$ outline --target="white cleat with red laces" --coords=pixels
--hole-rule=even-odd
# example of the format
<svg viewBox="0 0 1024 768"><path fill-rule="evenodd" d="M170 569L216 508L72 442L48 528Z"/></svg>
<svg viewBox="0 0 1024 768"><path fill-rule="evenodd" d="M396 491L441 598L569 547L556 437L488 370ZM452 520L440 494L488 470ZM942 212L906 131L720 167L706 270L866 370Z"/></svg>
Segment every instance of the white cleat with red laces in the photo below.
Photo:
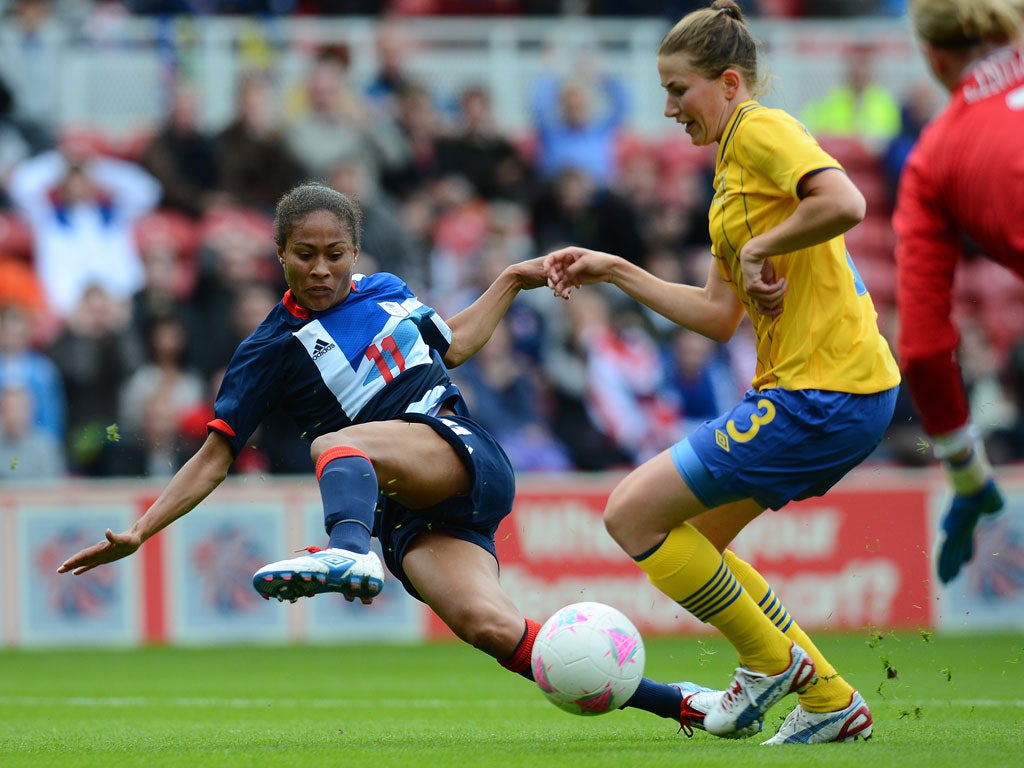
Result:
<svg viewBox="0 0 1024 768"><path fill-rule="evenodd" d="M780 673L773 675L755 672L744 667L737 668L733 682L706 713L704 720L704 729L713 735L726 736L736 732L763 718L768 709L788 694L795 692L803 692L817 677L813 661L805 651L794 643L790 647L790 664Z"/></svg>
<svg viewBox="0 0 1024 768"><path fill-rule="evenodd" d="M869 709L859 692L854 691L849 706L837 711L821 713L808 712L799 705L788 715L776 735L761 745L796 744L805 744L852 741L859 739L867 740L872 736L873 720Z"/></svg>
<svg viewBox="0 0 1024 768"><path fill-rule="evenodd" d="M682 697L680 708L680 723L681 729L687 736L691 736L694 728L705 730L704 719L706 714L714 705L718 698L723 695L724 691L712 689L689 682L672 684L681 691ZM763 725L763 719L758 719L748 725L721 737L733 739L744 738L755 735L761 732Z"/></svg>

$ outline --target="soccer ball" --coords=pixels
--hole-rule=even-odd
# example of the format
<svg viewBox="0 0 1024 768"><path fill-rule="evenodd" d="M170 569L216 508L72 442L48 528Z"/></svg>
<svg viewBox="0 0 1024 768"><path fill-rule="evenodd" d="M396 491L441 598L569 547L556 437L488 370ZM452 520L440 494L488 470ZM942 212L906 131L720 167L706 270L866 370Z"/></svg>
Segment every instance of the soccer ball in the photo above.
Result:
<svg viewBox="0 0 1024 768"><path fill-rule="evenodd" d="M610 606L595 602L581 602L562 607L541 626L533 647L531 660L534 679L549 701L564 711L579 715L599 715L619 708L635 693L643 676L645 661L645 651L642 637L631 621L620 611Z"/></svg>

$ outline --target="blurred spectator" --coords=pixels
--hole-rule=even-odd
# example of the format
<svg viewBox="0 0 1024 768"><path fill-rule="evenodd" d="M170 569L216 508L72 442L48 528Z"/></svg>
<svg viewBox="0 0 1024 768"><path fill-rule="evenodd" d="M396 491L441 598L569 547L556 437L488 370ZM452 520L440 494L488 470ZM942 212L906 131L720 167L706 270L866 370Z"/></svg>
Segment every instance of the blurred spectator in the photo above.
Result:
<svg viewBox="0 0 1024 768"><path fill-rule="evenodd" d="M563 79L551 74L541 75L533 85L532 110L537 142L536 169L542 180L550 180L568 168L578 169L587 174L596 186L605 187L613 181L617 173L616 154L616 141L628 115L629 105L627 90L621 80L610 74L593 75L591 63L583 62L571 77Z"/></svg>
<svg viewBox="0 0 1024 768"><path fill-rule="evenodd" d="M76 474L89 475L96 473L104 442L116 438L120 391L130 375L144 360L143 344L131 322L128 302L118 301L100 286L92 284L68 317L65 327L51 345L50 354L57 365L65 385L67 404L67 433L70 469Z"/></svg>
<svg viewBox="0 0 1024 768"><path fill-rule="evenodd" d="M66 418L66 405L64 387L60 372L50 356L32 347L32 315L20 306L13 304L0 305L0 389L17 388L26 390L33 410L29 417L32 424L50 435L60 443L65 438Z"/></svg>
<svg viewBox="0 0 1024 768"><path fill-rule="evenodd" d="M63 448L58 438L33 422L34 398L29 390L16 384L0 385L0 485L7 481L34 481L58 479L67 475Z"/></svg>
<svg viewBox="0 0 1024 768"><path fill-rule="evenodd" d="M280 276L277 262L267 250L267 241L241 226L229 224L209 237L200 251L198 276L195 289L189 303L196 313L202 334L196 345L196 364L203 376L209 376L226 365L238 344L251 332L283 294L283 289L278 290L276 280Z"/></svg>
<svg viewBox="0 0 1024 768"><path fill-rule="evenodd" d="M285 139L274 100L273 85L268 74L258 71L250 71L241 76L238 86L236 112L232 120L216 137L217 153L220 158L220 183L233 204L249 207L268 215L272 212L281 195L304 178L305 172L299 159L294 155Z"/></svg>
<svg viewBox="0 0 1024 768"><path fill-rule="evenodd" d="M503 321L498 325L487 344L471 359L453 371L455 379L481 424L497 438L508 455L516 471L562 471L572 469L567 450L552 433L546 421L545 400L533 366L515 351L512 337Z"/></svg>
<svg viewBox="0 0 1024 768"><path fill-rule="evenodd" d="M120 392L118 422L121 431L137 431L141 428L146 402L158 392L177 415L200 404L206 396L205 382L198 372L187 367L187 347L189 341L185 326L177 316L168 315L151 319L143 328L147 357L146 362L129 376Z"/></svg>
<svg viewBox="0 0 1024 768"><path fill-rule="evenodd" d="M926 124L937 114L943 102L941 93L931 80L918 80L911 84L900 106L900 129L887 145L882 159L883 167L894 197L904 163Z"/></svg>
<svg viewBox="0 0 1024 768"><path fill-rule="evenodd" d="M971 418L986 446L986 451L992 464L1006 463L1012 459L1012 451L1001 438L1001 434L1009 430L1018 419L1015 400L1008 393L1003 383L1002 360L990 340L981 321L967 318L959 324L960 337L957 358L960 364Z"/></svg>
<svg viewBox="0 0 1024 768"><path fill-rule="evenodd" d="M900 129L900 109L898 101L886 86L876 81L873 60L878 53L872 44L860 43L851 46L847 53L844 80L819 99L811 102L804 107L801 119L808 130L818 138L829 137L858 138L873 152L880 152Z"/></svg>
<svg viewBox="0 0 1024 768"><path fill-rule="evenodd" d="M632 153L625 158L613 189L631 211L646 250L670 249L680 252L696 247L710 248L707 220L708 195L703 192L706 180L700 168L683 168L665 167L654 152L646 149ZM708 183L707 189L714 188Z"/></svg>
<svg viewBox="0 0 1024 768"><path fill-rule="evenodd" d="M431 234L432 249L429 256L430 286L433 296L443 304L450 294L460 290L479 273L480 254L485 250L492 207L474 194L469 184L461 176L445 176L424 188L433 208L433 224Z"/></svg>
<svg viewBox="0 0 1024 768"><path fill-rule="evenodd" d="M1005 362L1004 373L1006 384L1006 392L1014 408L1016 416L1012 423L1006 428L997 430L997 436L999 440L1006 448L1011 461L1024 461L1024 337L1020 337L1010 348Z"/></svg>
<svg viewBox="0 0 1024 768"><path fill-rule="evenodd" d="M373 180L361 156L343 159L333 170L328 180L331 186L351 198L358 201L363 214L360 270L365 273L371 271L362 258L370 257L379 270L401 275L418 295L426 290L428 275L426 251L415 244L400 214L400 207Z"/></svg>
<svg viewBox="0 0 1024 768"><path fill-rule="evenodd" d="M462 92L459 99L459 110L453 131L441 142L441 161L445 172L461 174L471 184L478 195L488 201L500 199L523 201L528 200L531 184L531 170L520 154L518 148L495 125L488 92L479 86L470 86Z"/></svg>
<svg viewBox="0 0 1024 768"><path fill-rule="evenodd" d="M364 157L372 178L377 182L382 168L393 166L404 160L404 143L390 116L374 108L366 97L349 80L349 50L343 46L329 46L318 51L306 74L303 93L305 101L298 110L286 126L286 140L294 156L298 158L307 176L325 179L333 168L346 157L359 156Z"/></svg>
<svg viewBox="0 0 1024 768"><path fill-rule="evenodd" d="M167 316L174 316L183 324L190 339L199 340L205 332L191 299L196 280L195 254L182 255L173 241L164 237L154 235L145 239L140 246L144 272L144 284L131 298L131 313L135 327L144 328L154 321Z"/></svg>
<svg viewBox="0 0 1024 768"><path fill-rule="evenodd" d="M580 169L569 167L559 172L534 201L531 214L537 249L542 252L569 244L615 253L634 263L638 263L644 255L645 247L636 213L616 191L595 185L591 177Z"/></svg>
<svg viewBox="0 0 1024 768"><path fill-rule="evenodd" d="M12 0L10 13L0 26L0 75L12 91L15 117L28 138L33 153L52 148L55 144L57 116L61 114L58 87L67 35L54 13L51 0Z"/></svg>
<svg viewBox="0 0 1024 768"><path fill-rule="evenodd" d="M28 136L20 124L13 116L13 96L1 77L0 79L0 209L8 208L10 204L6 191L9 175L15 165L28 158L33 152Z"/></svg>
<svg viewBox="0 0 1024 768"><path fill-rule="evenodd" d="M703 421L715 418L728 410L728 406L740 397L744 389L737 380L729 359L726 347L699 333L677 326L662 350L664 384L660 394L673 409L677 432L671 441L681 440Z"/></svg>
<svg viewBox="0 0 1024 768"><path fill-rule="evenodd" d="M189 458L185 452L179 426L182 413L176 405L174 392L159 387L145 393L135 421L126 427L119 424L117 437L106 440L102 445L93 475L103 477L170 477Z"/></svg>
<svg viewBox="0 0 1024 768"><path fill-rule="evenodd" d="M172 88L167 116L157 132L144 148L139 161L162 185L161 205L183 213L193 218L199 218L210 208L224 201L225 194L221 188L218 152L215 140L200 128L198 112L198 97L194 84L184 81L177 81Z"/></svg>
<svg viewBox="0 0 1024 768"><path fill-rule="evenodd" d="M19 212L24 216L32 231L35 268L51 310L64 318L78 305L89 285L99 285L116 300L128 299L143 283L143 271L134 234L135 223L157 205L161 192L159 183L138 165L127 161L94 154L91 148L81 143L67 140L60 151L52 150L33 157L16 166L10 180L9 193Z"/></svg>
<svg viewBox="0 0 1024 768"><path fill-rule="evenodd" d="M799 0L796 4L803 15L810 17L848 17L877 14L884 3L890 6L897 4L890 0L829 0L825 2L814 2L810 0Z"/></svg>
<svg viewBox="0 0 1024 768"><path fill-rule="evenodd" d="M510 203L489 209L487 228L479 246L463 264L451 263L439 268L440 259L435 257L433 266L449 273L435 278L435 285L446 286L435 290L437 300L431 299L431 303L444 317L451 317L467 307L480 296L503 269L512 264L533 257L533 253L525 218L521 210ZM554 303L538 291L520 293L502 320L516 356L524 356L536 364L540 359L545 313L550 313Z"/></svg>
<svg viewBox="0 0 1024 768"><path fill-rule="evenodd" d="M628 446L618 442L603 414L592 400L594 395L601 396L606 384L598 378L600 366L592 364L596 333L610 338L609 319L610 306L608 297L599 289L579 292L573 295L572 300L559 305L563 315L562 322L550 325L542 350L543 370L551 385L551 426L553 432L567 448L574 468L583 471L601 471L632 466L635 456ZM655 364L653 381L657 380L657 368Z"/></svg>
<svg viewBox="0 0 1024 768"><path fill-rule="evenodd" d="M25 257L0 252L0 308L10 305L18 308L29 316L33 326L31 337L31 344L44 344L52 338L52 328L58 322L49 311L46 295L31 264L31 256Z"/></svg>
<svg viewBox="0 0 1024 768"><path fill-rule="evenodd" d="M408 72L407 61L414 44L399 23L385 16L377 24L374 35L375 68L365 87L365 91L369 101L379 113L391 116L397 115L396 103L399 94L414 83L415 78Z"/></svg>
<svg viewBox="0 0 1024 768"><path fill-rule="evenodd" d="M642 463L675 442L673 407L662 396L663 379L661 361L657 347L641 320L636 306L618 305L613 309L609 302L592 314L587 325L581 331L588 348L589 383L587 401L596 426L622 449L634 464Z"/></svg>
<svg viewBox="0 0 1024 768"><path fill-rule="evenodd" d="M422 84L408 84L396 96L396 126L402 142L402 156L381 171L382 186L393 196L400 199L409 195L411 191L423 188L444 175L441 152L445 129L442 117L438 112L428 91Z"/></svg>

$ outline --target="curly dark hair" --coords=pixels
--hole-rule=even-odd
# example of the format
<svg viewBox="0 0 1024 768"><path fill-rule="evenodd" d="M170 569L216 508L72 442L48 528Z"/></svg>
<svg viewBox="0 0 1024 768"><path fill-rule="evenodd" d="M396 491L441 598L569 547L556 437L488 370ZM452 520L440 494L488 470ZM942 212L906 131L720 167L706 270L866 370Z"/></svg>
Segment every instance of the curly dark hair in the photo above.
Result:
<svg viewBox="0 0 1024 768"><path fill-rule="evenodd" d="M319 211L326 211L336 216L339 222L348 229L354 245L358 247L361 241L362 229L362 213L357 203L342 193L320 182L305 182L295 187L282 196L277 204L274 222L274 239L279 248L285 248L287 241L296 225L309 214Z"/></svg>

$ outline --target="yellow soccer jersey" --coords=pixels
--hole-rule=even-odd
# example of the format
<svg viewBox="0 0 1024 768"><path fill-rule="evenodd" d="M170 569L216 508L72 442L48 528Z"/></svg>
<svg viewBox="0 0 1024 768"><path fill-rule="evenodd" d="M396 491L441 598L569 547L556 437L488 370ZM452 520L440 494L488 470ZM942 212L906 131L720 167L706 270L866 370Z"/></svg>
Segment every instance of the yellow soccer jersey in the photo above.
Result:
<svg viewBox="0 0 1024 768"><path fill-rule="evenodd" d="M754 310L742 280L738 257L742 245L756 233L767 231L791 215L798 204L797 185L809 172L842 166L824 151L796 119L785 112L749 101L739 106L727 125L719 146L715 174L715 191L708 218L713 251L722 277L735 289L753 323L756 335L757 367L752 382L754 388L816 389L863 394L884 391L900 383L899 371L888 344L878 329L876 310L848 254L843 237L787 254L771 257L776 274L789 281L782 314L772 319Z"/></svg>

